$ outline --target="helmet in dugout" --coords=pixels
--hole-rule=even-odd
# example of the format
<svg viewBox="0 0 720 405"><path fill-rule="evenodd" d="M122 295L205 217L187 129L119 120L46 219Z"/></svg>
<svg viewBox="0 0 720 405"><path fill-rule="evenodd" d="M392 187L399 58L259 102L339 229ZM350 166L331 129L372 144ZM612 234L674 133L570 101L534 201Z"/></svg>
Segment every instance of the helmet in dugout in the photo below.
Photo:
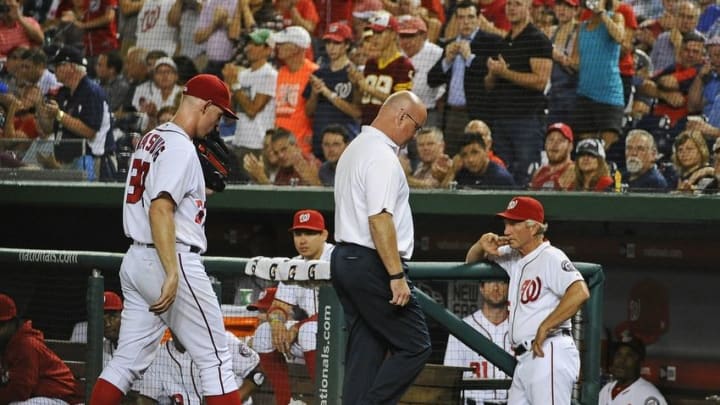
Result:
<svg viewBox="0 0 720 405"><path fill-rule="evenodd" d="M230 163L231 161L230 152L217 131L212 131L205 139L195 138L194 141L203 172L204 177L207 188L217 192L221 192L225 189L226 183L230 170Z"/></svg>

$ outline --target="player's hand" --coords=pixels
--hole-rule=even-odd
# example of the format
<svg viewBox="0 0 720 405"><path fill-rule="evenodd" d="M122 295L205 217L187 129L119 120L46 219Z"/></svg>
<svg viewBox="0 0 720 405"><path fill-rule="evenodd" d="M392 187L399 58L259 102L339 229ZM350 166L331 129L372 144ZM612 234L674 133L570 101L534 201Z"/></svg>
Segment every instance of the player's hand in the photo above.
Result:
<svg viewBox="0 0 720 405"><path fill-rule="evenodd" d="M159 315L167 311L173 303L175 299L177 291L179 279L177 272L169 274L167 273L161 289L161 296L150 306L149 310L154 313Z"/></svg>
<svg viewBox="0 0 720 405"><path fill-rule="evenodd" d="M271 332L273 348L280 352L284 354L290 354L290 348L292 340L290 340L290 334L288 330L285 326L284 322L276 321L270 321L271 328Z"/></svg>
<svg viewBox="0 0 720 405"><path fill-rule="evenodd" d="M487 233L482 235L478 242L485 253L491 255L495 256L499 256L498 247L506 245L509 243L509 238L492 233Z"/></svg>
<svg viewBox="0 0 720 405"><path fill-rule="evenodd" d="M544 341L547 337L547 329L541 324L538 329L536 333L535 339L533 341L532 346L532 350L534 354L534 357L544 357L544 353L542 348Z"/></svg>
<svg viewBox="0 0 720 405"><path fill-rule="evenodd" d="M392 300L389 302L393 305L404 306L409 302L411 292L407 282L406 278L401 278L403 279L390 280L390 287L393 294Z"/></svg>

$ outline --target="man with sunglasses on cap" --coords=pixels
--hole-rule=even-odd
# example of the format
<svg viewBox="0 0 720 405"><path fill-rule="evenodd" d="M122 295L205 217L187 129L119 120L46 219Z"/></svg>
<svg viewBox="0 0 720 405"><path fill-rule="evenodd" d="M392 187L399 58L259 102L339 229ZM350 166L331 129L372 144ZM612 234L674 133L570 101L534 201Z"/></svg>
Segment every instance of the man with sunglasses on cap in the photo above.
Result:
<svg viewBox="0 0 720 405"><path fill-rule="evenodd" d="M571 319L589 297L589 292L582 276L565 254L545 240L547 226L544 222L544 208L539 201L531 197L519 196L512 199L505 210L496 215L504 219L504 234L486 233L469 249L465 260L468 264L487 259L493 261L503 268L509 275L510 342L518 360L508 398L508 405L527 404L571 404L572 390L580 371L579 353L571 335Z"/></svg>
<svg viewBox="0 0 720 405"><path fill-rule="evenodd" d="M143 137L131 159L125 190L123 217L125 233L133 242L123 260L120 275L125 301L118 345L113 358L97 380L89 405L117 405L135 379L139 378L150 365L166 328L170 327L183 342L200 372L202 384L201 391L207 405L240 405L240 399L227 343L221 310L200 256L206 249L207 242L204 230L206 214L206 186L200 161L192 139L205 138L217 125L222 116L237 119L231 108L229 88L215 75L201 74L190 79L186 84L178 111L171 121L155 128Z"/></svg>
<svg viewBox="0 0 720 405"><path fill-rule="evenodd" d="M303 358L310 378L315 379L317 319L318 305L318 289L301 285L279 282L271 304L267 311L267 321L257 327L253 340L253 347L260 356L260 364L273 388L277 405L287 405L291 400L291 394L287 361L297 358ZM316 210L304 209L294 213L293 225L289 230L292 234L295 248L299 254L295 259L329 261L334 246L326 242L328 235L323 215ZM304 319L296 319L293 312L297 309L304 315Z"/></svg>
<svg viewBox="0 0 720 405"><path fill-rule="evenodd" d="M78 163L88 173L88 178L104 180L113 173L101 172L101 160L107 153L112 140L107 138L111 128L111 114L105 93L100 86L87 75L88 60L75 48L64 45L52 58L57 79L63 84L55 99L45 102L37 115L39 124L45 134L55 134L55 145L54 156L58 162L67 164ZM85 160L88 155L93 158ZM81 145L79 140L85 140Z"/></svg>

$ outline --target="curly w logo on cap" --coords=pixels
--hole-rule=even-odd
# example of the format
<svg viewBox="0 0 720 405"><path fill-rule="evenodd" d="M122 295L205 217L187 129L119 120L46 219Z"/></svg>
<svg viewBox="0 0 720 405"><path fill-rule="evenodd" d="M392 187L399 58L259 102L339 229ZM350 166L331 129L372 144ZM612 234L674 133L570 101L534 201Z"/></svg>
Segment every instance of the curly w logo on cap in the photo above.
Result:
<svg viewBox="0 0 720 405"><path fill-rule="evenodd" d="M533 220L540 223L544 223L544 209L541 203L537 200L531 197L525 196L521 196L515 197L508 203L506 210L497 214L497 216L510 220L516 221Z"/></svg>

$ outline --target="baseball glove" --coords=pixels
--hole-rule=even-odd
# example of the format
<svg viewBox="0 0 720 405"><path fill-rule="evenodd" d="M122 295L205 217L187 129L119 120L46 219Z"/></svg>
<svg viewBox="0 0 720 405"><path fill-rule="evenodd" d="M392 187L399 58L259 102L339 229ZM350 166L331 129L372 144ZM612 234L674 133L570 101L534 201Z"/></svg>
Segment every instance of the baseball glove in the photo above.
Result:
<svg viewBox="0 0 720 405"><path fill-rule="evenodd" d="M217 131L212 131L205 139L195 138L194 141L205 179L206 187L217 192L222 192L225 188L227 179L230 171L231 153Z"/></svg>

